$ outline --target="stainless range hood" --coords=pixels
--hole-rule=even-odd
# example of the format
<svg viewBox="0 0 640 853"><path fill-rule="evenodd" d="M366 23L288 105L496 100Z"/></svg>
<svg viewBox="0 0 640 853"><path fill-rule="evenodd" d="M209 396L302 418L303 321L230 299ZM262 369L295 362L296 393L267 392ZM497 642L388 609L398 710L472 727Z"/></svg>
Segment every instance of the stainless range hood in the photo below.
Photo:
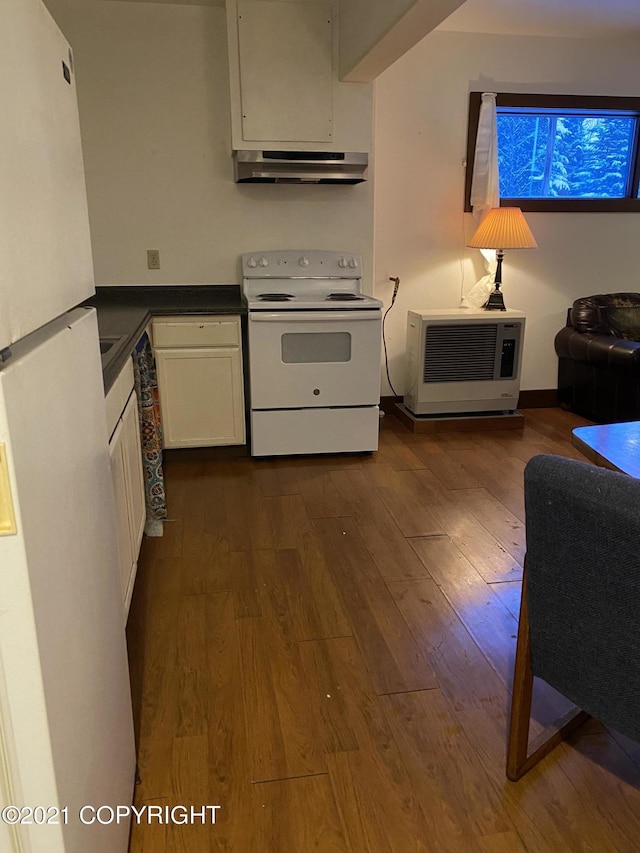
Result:
<svg viewBox="0 0 640 853"><path fill-rule="evenodd" d="M368 153L265 150L237 150L233 152L235 181L239 183L293 183L354 184L367 180Z"/></svg>

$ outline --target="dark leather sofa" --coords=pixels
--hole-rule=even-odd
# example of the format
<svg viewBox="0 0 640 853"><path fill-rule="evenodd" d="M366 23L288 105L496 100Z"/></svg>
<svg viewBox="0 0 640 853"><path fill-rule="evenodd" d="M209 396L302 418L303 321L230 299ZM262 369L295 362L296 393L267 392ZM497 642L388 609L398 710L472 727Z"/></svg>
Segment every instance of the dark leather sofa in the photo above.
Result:
<svg viewBox="0 0 640 853"><path fill-rule="evenodd" d="M558 376L558 395L560 404L593 421L607 423L640 419L640 293L612 293L584 297L576 300L568 311L567 324L555 337L555 348L559 359Z"/></svg>

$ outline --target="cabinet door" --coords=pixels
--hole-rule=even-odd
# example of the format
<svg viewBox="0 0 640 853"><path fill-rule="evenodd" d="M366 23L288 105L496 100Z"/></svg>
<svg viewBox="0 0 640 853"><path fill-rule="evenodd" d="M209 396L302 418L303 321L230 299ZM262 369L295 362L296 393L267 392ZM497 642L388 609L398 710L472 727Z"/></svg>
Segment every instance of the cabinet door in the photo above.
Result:
<svg viewBox="0 0 640 853"><path fill-rule="evenodd" d="M127 504L132 559L126 585L124 590L126 611L128 611L134 584L138 556L146 519L146 513L140 435L138 415L137 398L134 390L131 395L122 415L122 448L125 467Z"/></svg>
<svg viewBox="0 0 640 853"><path fill-rule="evenodd" d="M238 36L243 138L250 141L331 142L333 130L333 59L332 4L328 2L287 3L264 0L241 0L238 4L237 29Z"/></svg>
<svg viewBox="0 0 640 853"><path fill-rule="evenodd" d="M245 437L241 350L237 348L180 349L156 349L156 360L163 426L164 446L168 448L244 444Z"/></svg>
<svg viewBox="0 0 640 853"><path fill-rule="evenodd" d="M126 463L125 459L122 421L120 421L113 435L109 446L110 450L111 470L115 496L117 529L117 540L120 568L121 588L124 599L131 569L134 559L131 539L128 507Z"/></svg>

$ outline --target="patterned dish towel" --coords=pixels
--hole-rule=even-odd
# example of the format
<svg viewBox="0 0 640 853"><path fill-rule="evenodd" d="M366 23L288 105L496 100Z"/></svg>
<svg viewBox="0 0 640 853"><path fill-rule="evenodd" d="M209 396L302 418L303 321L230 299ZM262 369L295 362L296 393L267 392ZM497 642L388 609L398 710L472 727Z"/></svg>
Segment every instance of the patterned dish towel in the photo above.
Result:
<svg viewBox="0 0 640 853"><path fill-rule="evenodd" d="M163 536L163 522L167 517L167 513L162 462L162 430L155 362L149 337L145 332L136 346L134 360L135 387L137 396L142 449L142 456L145 486L146 514L145 532L147 536Z"/></svg>

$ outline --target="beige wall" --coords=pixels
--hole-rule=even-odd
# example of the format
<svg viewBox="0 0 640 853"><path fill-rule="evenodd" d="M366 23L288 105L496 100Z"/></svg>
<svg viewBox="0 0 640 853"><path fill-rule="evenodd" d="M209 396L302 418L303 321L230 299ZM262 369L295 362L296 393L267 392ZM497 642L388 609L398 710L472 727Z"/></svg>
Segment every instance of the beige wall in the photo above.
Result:
<svg viewBox="0 0 640 853"><path fill-rule="evenodd" d="M392 381L397 390L403 390L406 310L458 306L460 298L484 272L479 252L463 246L475 227L470 215L463 214L464 161L466 145L468 94L469 90L637 95L640 76L640 45L636 42L500 36L434 32L386 71L375 83L376 112L375 257L376 295L388 302L392 287L387 276L401 276L399 297L387 321ZM636 214L526 214L540 249L506 253L503 275L505 299L509 306L522 309L528 314L522 383L524 389L556 388L557 362L553 347L554 334L564 325L567 307L579 295L618 290L640 290L638 275L638 247L640 243L640 217Z"/></svg>
<svg viewBox="0 0 640 853"><path fill-rule="evenodd" d="M210 283L238 283L241 252L282 248L323 248L362 253L367 286L371 284L373 222L371 182L356 186L309 186L235 185L232 177L229 80L225 11L220 7L78 0L47 0L47 5L74 47L96 276L97 284ZM372 87L359 84L358 110L349 114L361 140L372 133ZM146 266L146 248L160 249L162 269L150 272Z"/></svg>

